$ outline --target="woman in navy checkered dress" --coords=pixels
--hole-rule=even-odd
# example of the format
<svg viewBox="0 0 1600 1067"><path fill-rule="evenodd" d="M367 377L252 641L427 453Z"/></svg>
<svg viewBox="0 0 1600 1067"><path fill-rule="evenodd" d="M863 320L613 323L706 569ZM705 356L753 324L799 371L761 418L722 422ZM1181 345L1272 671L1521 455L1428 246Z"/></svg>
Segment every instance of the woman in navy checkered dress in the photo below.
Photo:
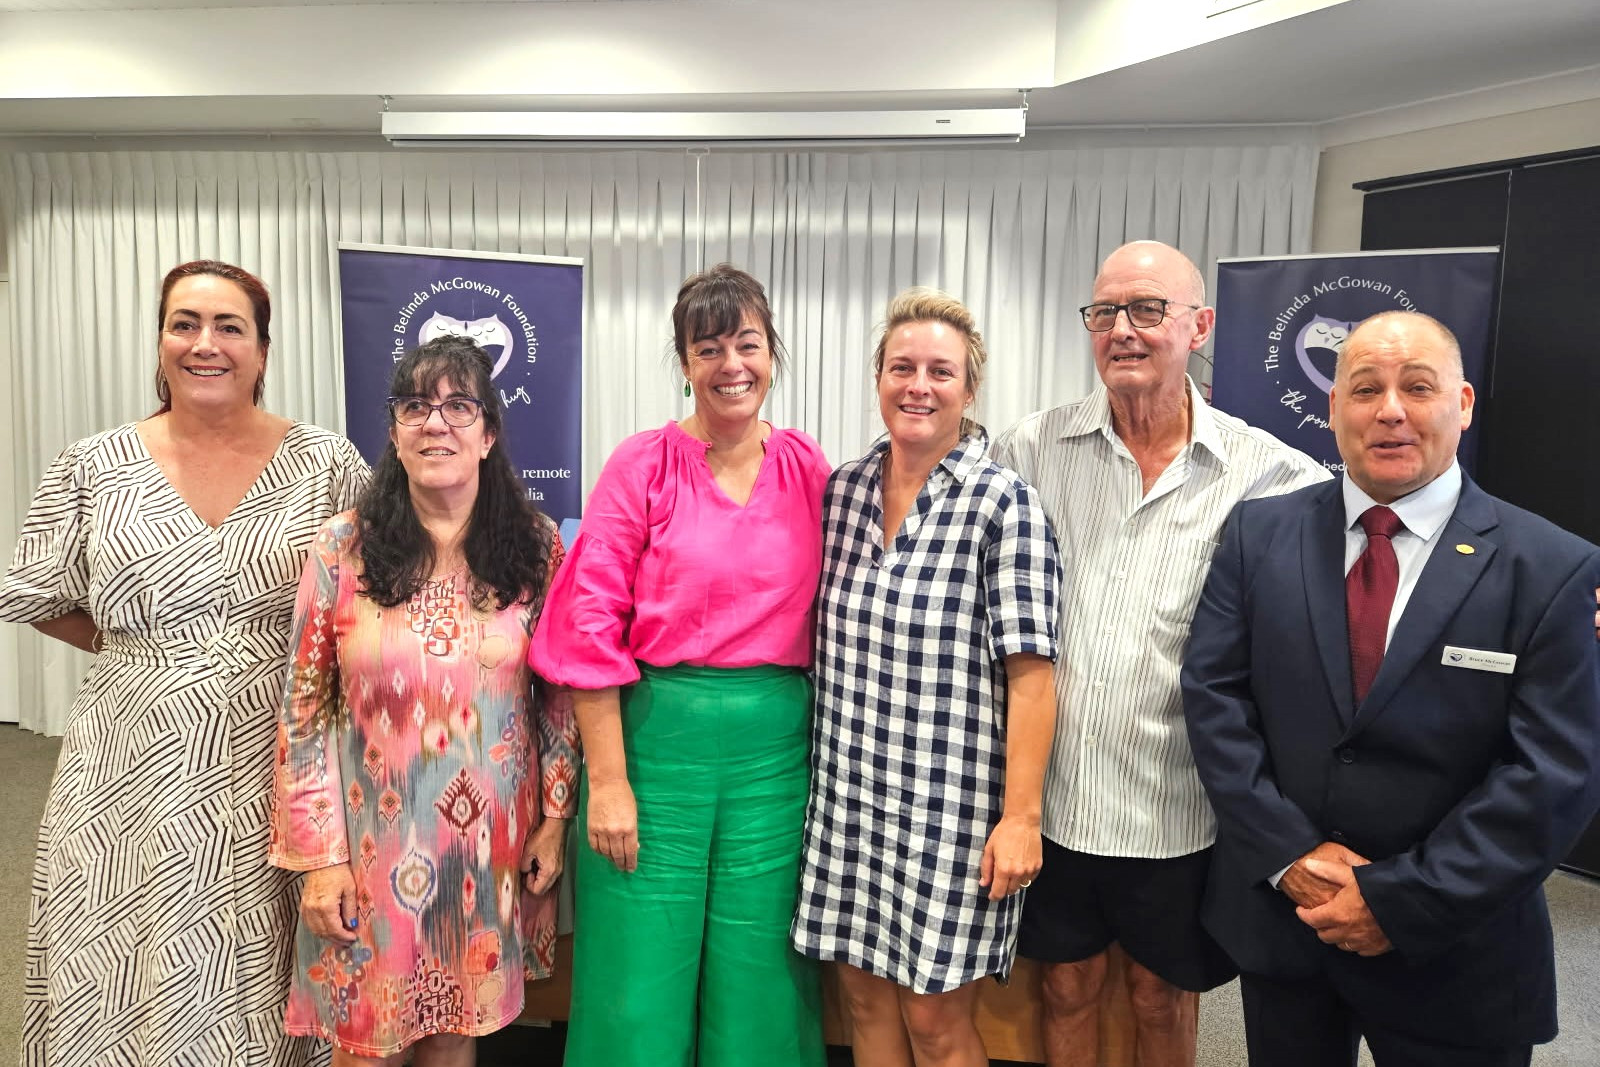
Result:
<svg viewBox="0 0 1600 1067"><path fill-rule="evenodd" d="M833 472L824 502L825 559L818 611L814 772L794 944L805 955L836 963L853 1027L856 1064L988 1064L973 1018L978 978L1010 974L1023 889L1041 866L1040 797L1055 719L1052 672L1060 572L1053 535L1031 487L986 457L987 436L963 414L975 398L986 353L969 311L945 293L913 288L892 300L874 360L880 407L888 433L866 456Z"/></svg>

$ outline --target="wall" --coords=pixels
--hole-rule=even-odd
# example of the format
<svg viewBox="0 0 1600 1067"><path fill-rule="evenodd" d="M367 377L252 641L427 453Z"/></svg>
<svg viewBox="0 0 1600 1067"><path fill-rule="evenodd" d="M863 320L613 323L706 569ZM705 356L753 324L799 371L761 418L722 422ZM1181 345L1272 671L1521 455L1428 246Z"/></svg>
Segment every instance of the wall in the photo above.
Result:
<svg viewBox="0 0 1600 1067"><path fill-rule="evenodd" d="M1464 165L1600 145L1600 97L1571 103L1461 122L1326 147L1321 154L1313 219L1313 251L1340 252L1359 249L1363 194L1351 187L1355 182Z"/></svg>

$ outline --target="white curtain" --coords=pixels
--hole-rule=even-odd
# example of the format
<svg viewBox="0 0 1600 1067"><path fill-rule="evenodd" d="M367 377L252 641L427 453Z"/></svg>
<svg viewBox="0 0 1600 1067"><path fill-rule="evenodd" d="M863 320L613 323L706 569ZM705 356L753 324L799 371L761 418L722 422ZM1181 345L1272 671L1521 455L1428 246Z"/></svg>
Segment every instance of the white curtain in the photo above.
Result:
<svg viewBox="0 0 1600 1067"><path fill-rule="evenodd" d="M687 413L669 357L669 309L682 277L703 265L730 260L765 281L795 367L769 401L772 420L811 431L836 463L858 455L879 430L867 362L883 307L895 292L914 283L943 287L971 305L988 342L992 363L977 414L995 432L1037 407L1066 401L1089 391L1095 371L1075 308L1087 300L1098 260L1126 239L1153 237L1177 245L1212 274L1216 257L1308 252L1317 150L1304 142L1008 150L691 154L671 152L473 154L169 152L17 153L0 163L0 203L14 309L8 399L15 486L0 504L6 555L39 472L71 440L152 412L158 280L174 264L202 256L239 263L266 279L275 300L266 404L278 412L333 428L343 428L336 240L578 257L586 261L584 476L590 486L607 454L625 435ZM0 628L0 664L16 663L0 677L0 708L14 705L24 726L58 733L86 658L21 626Z"/></svg>

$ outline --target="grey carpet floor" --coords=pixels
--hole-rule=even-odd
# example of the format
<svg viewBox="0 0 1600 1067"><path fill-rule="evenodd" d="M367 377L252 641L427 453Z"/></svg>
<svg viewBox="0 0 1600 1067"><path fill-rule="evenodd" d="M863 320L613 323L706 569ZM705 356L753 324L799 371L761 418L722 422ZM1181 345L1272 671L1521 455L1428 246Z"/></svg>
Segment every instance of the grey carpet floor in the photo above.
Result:
<svg viewBox="0 0 1600 1067"><path fill-rule="evenodd" d="M34 840L60 742L6 725L0 725L0 812L10 813L0 824L0 854L8 858L0 867L0 1066L18 1062L23 955ZM1597 1067L1600 1063L1600 882L1558 871L1547 883L1557 950L1562 1031L1556 1042L1536 1048L1532 1062L1538 1067ZM1203 996L1199 1024L1199 1067L1243 1067L1246 1063L1237 982ZM488 1067L492 1054L480 1060L480 1067ZM1371 1063L1363 1051L1363 1065Z"/></svg>
<svg viewBox="0 0 1600 1067"><path fill-rule="evenodd" d="M1561 1031L1554 1042L1534 1048L1533 1067L1600 1067L1600 881L1558 871L1546 883L1557 957L1559 1009ZM1245 1067L1247 1062L1237 981L1202 996L1199 1024L1198 1067ZM1371 1067L1372 1061L1363 1046L1361 1067Z"/></svg>
<svg viewBox="0 0 1600 1067"><path fill-rule="evenodd" d="M58 738L49 738L9 725L0 725L0 812L8 813L0 824L0 882L0 1065L8 1066L19 1062L23 965L31 879L38 825L60 745Z"/></svg>

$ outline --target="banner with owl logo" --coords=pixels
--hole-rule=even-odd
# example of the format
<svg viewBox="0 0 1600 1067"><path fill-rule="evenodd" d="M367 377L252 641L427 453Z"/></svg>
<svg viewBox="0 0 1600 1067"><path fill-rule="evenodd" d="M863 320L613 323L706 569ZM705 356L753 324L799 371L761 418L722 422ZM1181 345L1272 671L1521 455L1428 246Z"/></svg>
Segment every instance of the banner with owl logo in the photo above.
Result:
<svg viewBox="0 0 1600 1067"><path fill-rule="evenodd" d="M487 352L493 364L493 381L504 409L508 450L532 502L558 522L578 519L582 507L581 443L583 282L583 260L340 242L338 246L343 326L346 432L370 463L376 463L387 441L388 423L384 405L394 365L412 348L442 335L455 334L470 338Z"/></svg>
<svg viewBox="0 0 1600 1067"><path fill-rule="evenodd" d="M1464 469L1471 474L1478 426L1489 391L1487 375L1491 323L1497 298L1499 248L1487 247L1218 260L1211 400L1217 407L1267 431L1337 472L1343 469L1328 421L1328 400L1338 353L1350 331L1366 317L1388 310L1421 311L1451 328L1460 342L1466 379L1478 389L1478 417L1462 438L1458 455Z"/></svg>

